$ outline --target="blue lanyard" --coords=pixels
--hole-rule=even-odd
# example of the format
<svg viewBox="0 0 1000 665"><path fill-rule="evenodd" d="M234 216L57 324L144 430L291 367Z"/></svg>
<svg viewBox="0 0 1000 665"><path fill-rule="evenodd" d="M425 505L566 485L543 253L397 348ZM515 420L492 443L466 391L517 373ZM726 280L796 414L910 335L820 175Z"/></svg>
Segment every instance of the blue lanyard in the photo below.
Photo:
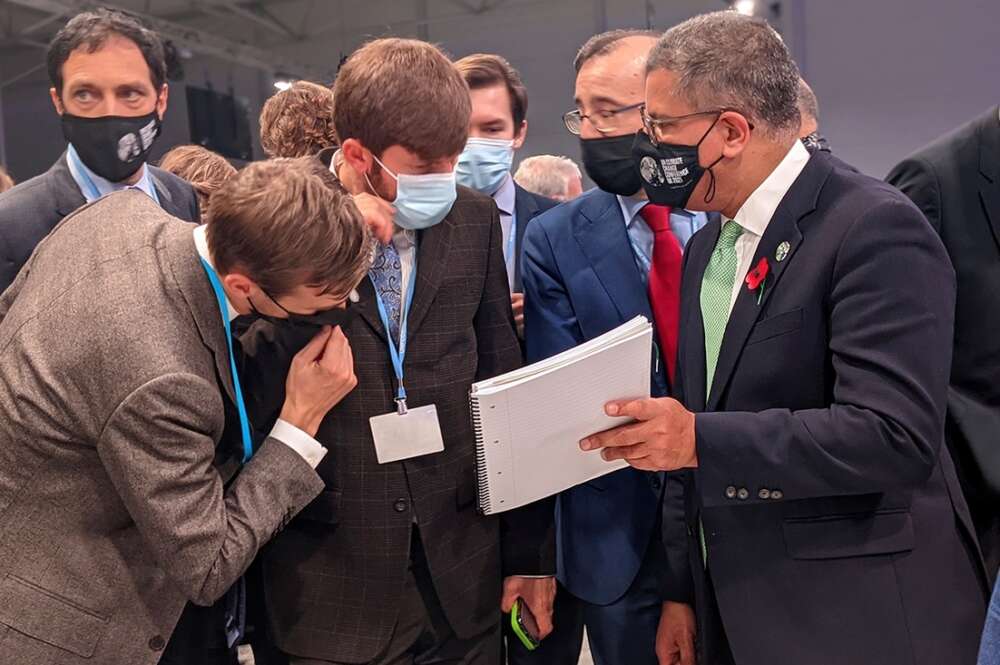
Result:
<svg viewBox="0 0 1000 665"><path fill-rule="evenodd" d="M406 297L404 301L399 330L399 345L398 349L392 337L386 306L376 289L375 294L376 300L381 321L387 336L390 357L398 383L398 387L396 400L399 414L403 415L407 413L406 393L403 381L404 369L404 363L407 347L407 337L408 317L414 294L416 279L416 266L414 266L409 277Z"/></svg>
<svg viewBox="0 0 1000 665"><path fill-rule="evenodd" d="M86 169L71 143L67 152L67 158L71 163L71 174L81 189L87 202L91 202L100 198L102 195ZM150 183L151 198L160 206L160 202L155 187ZM134 187L145 193L141 188ZM143 177L149 177L147 172Z"/></svg>
<svg viewBox="0 0 1000 665"><path fill-rule="evenodd" d="M253 454L253 447L249 421L238 376L231 335L231 328L228 313L227 302L224 290L214 269L202 257L201 262L211 284L221 312L225 330L236 403L239 416L243 443L243 463L247 462Z"/></svg>

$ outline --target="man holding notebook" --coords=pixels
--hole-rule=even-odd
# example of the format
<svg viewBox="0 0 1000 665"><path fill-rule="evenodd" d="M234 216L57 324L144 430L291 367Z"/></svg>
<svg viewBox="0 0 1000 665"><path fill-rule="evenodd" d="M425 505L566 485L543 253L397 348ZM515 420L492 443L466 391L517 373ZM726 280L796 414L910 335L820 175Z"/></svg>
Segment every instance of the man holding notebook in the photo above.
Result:
<svg viewBox="0 0 1000 665"><path fill-rule="evenodd" d="M379 196L394 213L395 231L389 244L376 246L373 267L358 289L357 317L342 327L354 351L357 388L322 422L316 437L330 452L318 468L326 490L279 534L261 558L270 635L292 665L405 662L497 665L500 661L500 614L521 597L537 620L541 637L549 631L554 580L542 577L554 573L551 505L488 518L477 513L476 444L468 397L470 384L519 367L521 353L514 327L497 210L491 198L456 186L454 167L469 134L470 92L458 71L435 46L414 40L382 39L363 46L343 65L337 78L335 124L343 145L331 165L348 192ZM297 342L274 331L255 329L244 344L265 381L292 357ZM281 399L256 382L256 406L273 409Z"/></svg>

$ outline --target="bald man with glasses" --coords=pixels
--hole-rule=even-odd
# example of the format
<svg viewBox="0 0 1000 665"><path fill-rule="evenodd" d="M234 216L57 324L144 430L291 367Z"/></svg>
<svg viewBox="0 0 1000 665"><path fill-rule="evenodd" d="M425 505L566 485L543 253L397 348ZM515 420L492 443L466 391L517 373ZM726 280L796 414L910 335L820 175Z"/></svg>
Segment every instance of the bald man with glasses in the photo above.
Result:
<svg viewBox="0 0 1000 665"><path fill-rule="evenodd" d="M576 59L575 109L563 115L567 130L580 138L583 167L598 187L538 217L526 230L522 270L525 293L525 341L528 360L534 362L588 341L641 314L656 323L658 339L650 377L653 396L670 395L676 343L681 255L687 240L708 221L705 215L648 204L632 159L632 143L641 126L645 59L660 33L618 30L592 37L581 49ZM526 654L517 643L511 646L510 662L514 664L576 665L585 626L596 665L656 665L654 641L662 610L656 576L663 549L659 547L657 509L664 484L662 474L626 469L565 492L559 498L558 577L562 585L556 598L555 630L534 653Z"/></svg>

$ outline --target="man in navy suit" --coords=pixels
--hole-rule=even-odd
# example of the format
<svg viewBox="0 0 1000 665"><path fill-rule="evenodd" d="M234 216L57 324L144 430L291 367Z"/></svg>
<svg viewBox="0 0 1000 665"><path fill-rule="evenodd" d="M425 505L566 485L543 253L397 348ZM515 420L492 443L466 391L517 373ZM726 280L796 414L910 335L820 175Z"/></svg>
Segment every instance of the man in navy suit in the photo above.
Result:
<svg viewBox="0 0 1000 665"><path fill-rule="evenodd" d="M511 170L514 153L523 146L527 133L527 91L518 73L504 57L492 54L473 54L456 61L455 65L469 86L472 110L468 143L460 156L456 169L458 182L492 197L499 210L505 259L511 293L512 307L519 336L523 339L524 327L524 300L520 262L525 231L531 221L541 213L557 205L556 201L530 192L515 183Z"/></svg>
<svg viewBox="0 0 1000 665"><path fill-rule="evenodd" d="M662 302L679 302L681 248L705 220L704 214L648 205L631 157L635 134L641 128L640 109L645 58L660 33L641 31L615 31L594 37L583 46L576 59L576 109L565 115L567 129L580 136L584 167L599 187L538 217L526 232L523 272L526 301L526 345L528 361L538 361L598 336L639 315L657 319L659 343L652 363L652 393L658 396L669 394L674 353L659 349L676 348L676 317L651 305L650 294L663 291ZM511 662L576 665L585 624L596 665L655 665L654 640L662 609L657 580L661 550L658 534L658 498L662 489L662 475L628 468L563 493L558 499L558 574L562 587L557 594L554 633L530 656L514 649Z"/></svg>
<svg viewBox="0 0 1000 665"><path fill-rule="evenodd" d="M808 665L879 663L974 664L987 595L984 570L950 454L942 444L952 342L955 278L943 245L917 208L895 189L856 172L824 152L809 153L798 140L797 69L781 39L766 22L730 11L698 16L667 31L648 58L643 139L634 151L651 201L722 212L722 223L711 223L693 238L685 254L676 397L608 404L607 413L634 417L638 422L585 439L580 446L647 470L682 471L684 497L665 496L664 529L669 575L664 575L667 608L656 645L661 663L693 664L695 604L701 664ZM668 517L683 509L683 521Z"/></svg>

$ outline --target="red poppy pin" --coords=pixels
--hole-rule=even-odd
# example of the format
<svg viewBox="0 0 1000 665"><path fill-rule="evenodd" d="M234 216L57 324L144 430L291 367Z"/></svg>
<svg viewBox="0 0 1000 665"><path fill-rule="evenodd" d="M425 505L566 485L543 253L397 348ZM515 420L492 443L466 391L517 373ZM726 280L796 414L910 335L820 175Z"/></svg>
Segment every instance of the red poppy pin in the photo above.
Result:
<svg viewBox="0 0 1000 665"><path fill-rule="evenodd" d="M760 305L765 291L766 282L770 269L767 257L762 257L756 266L748 273L745 281L750 291L757 291L757 304Z"/></svg>

